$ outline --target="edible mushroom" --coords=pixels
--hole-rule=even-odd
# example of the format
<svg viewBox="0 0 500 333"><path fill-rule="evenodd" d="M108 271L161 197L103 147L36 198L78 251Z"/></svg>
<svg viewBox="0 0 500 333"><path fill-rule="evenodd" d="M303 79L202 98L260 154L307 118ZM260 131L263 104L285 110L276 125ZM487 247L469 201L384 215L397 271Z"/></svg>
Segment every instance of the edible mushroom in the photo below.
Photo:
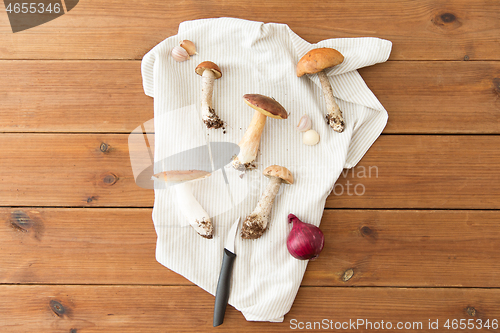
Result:
<svg viewBox="0 0 500 333"><path fill-rule="evenodd" d="M165 182L175 186L178 207L190 224L197 232L201 236L210 240L213 236L213 226L209 216L193 195L191 189L189 182L203 179L212 175L208 172L200 170L177 170L175 171L168 171L159 173L152 176L152 180Z"/></svg>
<svg viewBox="0 0 500 333"><path fill-rule="evenodd" d="M262 133L267 117L271 117L277 119L287 119L288 115L287 111L274 99L260 94L245 94L243 98L247 105L256 110L249 126L239 144L240 150L239 154L233 159L232 166L238 170L243 171L254 167L253 163L256 158Z"/></svg>
<svg viewBox="0 0 500 333"><path fill-rule="evenodd" d="M205 61L196 66L195 72L203 78L202 85L202 100L201 98L202 106L202 119L205 124L208 128L212 128L217 129L223 126L224 122L218 117L214 110L212 105L212 101L213 89L214 81L222 76L222 73L219 67L214 63L210 61Z"/></svg>
<svg viewBox="0 0 500 333"><path fill-rule="evenodd" d="M266 176L270 178L270 180L259 200L256 207L251 214L247 217L242 226L241 237L245 239L256 239L262 236L266 229L268 224L272 206L275 198L278 192L282 182L289 184L293 184L293 175L287 168L277 165L273 165L266 168L263 173Z"/></svg>
<svg viewBox="0 0 500 333"><path fill-rule="evenodd" d="M297 67L297 76L300 77L306 74L317 74L321 83L326 104L328 112L326 118L327 123L337 132L343 132L345 125L341 110L340 109L334 98L332 88L324 70L342 63L344 59L343 55L335 49L329 48L317 48L319 49L314 49L305 54L299 61Z"/></svg>

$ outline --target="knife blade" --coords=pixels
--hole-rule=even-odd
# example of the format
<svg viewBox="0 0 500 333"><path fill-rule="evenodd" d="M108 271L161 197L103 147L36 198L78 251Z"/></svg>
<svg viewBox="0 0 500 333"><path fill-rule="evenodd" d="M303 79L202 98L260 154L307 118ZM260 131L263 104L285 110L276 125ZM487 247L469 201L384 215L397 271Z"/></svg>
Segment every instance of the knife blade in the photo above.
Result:
<svg viewBox="0 0 500 333"><path fill-rule="evenodd" d="M230 283L234 261L236 257L234 246L236 236L240 220L239 217L233 224L228 234L224 248L223 259L216 292L214 310L213 327L220 326L223 322L230 292Z"/></svg>

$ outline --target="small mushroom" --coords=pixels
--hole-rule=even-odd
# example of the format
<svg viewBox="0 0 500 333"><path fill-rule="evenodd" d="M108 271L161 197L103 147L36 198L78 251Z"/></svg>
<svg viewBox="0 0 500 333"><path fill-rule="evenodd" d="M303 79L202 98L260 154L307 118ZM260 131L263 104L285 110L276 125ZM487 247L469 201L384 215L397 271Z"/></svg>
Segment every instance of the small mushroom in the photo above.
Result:
<svg viewBox="0 0 500 333"><path fill-rule="evenodd" d="M326 118L327 123L337 132L343 132L345 125L341 110L340 109L334 98L332 88L324 70L342 63L344 59L343 55L335 49L327 48L318 48L310 51L303 56L298 63L297 68L297 76L300 77L306 74L315 74L317 73L321 83L328 112Z"/></svg>
<svg viewBox="0 0 500 333"><path fill-rule="evenodd" d="M209 61L205 61L196 66L195 72L203 78L202 87L202 104L201 109L202 115L202 119L205 124L208 128L212 128L217 129L223 127L224 123L217 115L214 110L212 106L212 101L213 89L214 81L222 76L222 73L220 69L215 63Z"/></svg>
<svg viewBox="0 0 500 333"><path fill-rule="evenodd" d="M272 206L275 198L278 192L282 182L289 184L293 184L293 175L287 168L277 165L273 165L266 168L263 173L263 174L271 179L261 196L254 211L247 217L242 226L241 237L245 239L256 239L262 236L266 229L268 224Z"/></svg>
<svg viewBox="0 0 500 333"><path fill-rule="evenodd" d="M205 171L199 170L177 170L175 171L168 171L159 173L152 176L152 180L170 183L175 186L177 202L179 208L190 224L197 232L201 236L210 240L213 236L213 226L209 216L193 195L191 189L189 182L203 179L209 177L211 174Z"/></svg>
<svg viewBox="0 0 500 333"><path fill-rule="evenodd" d="M253 168L254 167L253 162L255 161L257 154L263 129L265 125L267 117L271 117L277 119L287 119L288 115L287 111L274 99L260 94L245 94L243 98L247 105L256 110L249 126L239 144L240 150L239 154L233 159L232 166L236 169L242 171Z"/></svg>

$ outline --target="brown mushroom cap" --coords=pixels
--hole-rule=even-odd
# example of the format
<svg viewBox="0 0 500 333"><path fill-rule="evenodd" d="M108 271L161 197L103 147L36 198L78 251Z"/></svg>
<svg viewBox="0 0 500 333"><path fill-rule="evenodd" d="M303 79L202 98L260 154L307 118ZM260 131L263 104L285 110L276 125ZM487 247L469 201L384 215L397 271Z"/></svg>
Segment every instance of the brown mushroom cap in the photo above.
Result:
<svg viewBox="0 0 500 333"><path fill-rule="evenodd" d="M285 183L289 184L293 184L293 176L291 172L286 168L281 166L275 165L271 165L264 170L263 173L266 177L277 177L282 179Z"/></svg>
<svg viewBox="0 0 500 333"><path fill-rule="evenodd" d="M314 49L305 54L299 61L297 65L297 76L300 77L306 74L314 74L319 72L323 70L337 65L342 63L344 59L343 55L338 51L334 49L330 48L317 48L319 49Z"/></svg>
<svg viewBox="0 0 500 333"><path fill-rule="evenodd" d="M182 182L186 181L197 180L209 177L211 173L201 170L176 170L172 171L166 171L153 175L156 179L161 180L167 182Z"/></svg>
<svg viewBox="0 0 500 333"><path fill-rule="evenodd" d="M215 75L215 79L219 79L222 75L222 73L219 67L214 63L210 61L205 61L201 63L195 68L195 72L199 75L203 75L203 72L206 70L212 70L212 71Z"/></svg>
<svg viewBox="0 0 500 333"><path fill-rule="evenodd" d="M272 98L263 95L257 94L245 94L243 97L245 102L251 107L256 110L269 117L277 119L287 119L288 115L287 111L286 111L282 105Z"/></svg>

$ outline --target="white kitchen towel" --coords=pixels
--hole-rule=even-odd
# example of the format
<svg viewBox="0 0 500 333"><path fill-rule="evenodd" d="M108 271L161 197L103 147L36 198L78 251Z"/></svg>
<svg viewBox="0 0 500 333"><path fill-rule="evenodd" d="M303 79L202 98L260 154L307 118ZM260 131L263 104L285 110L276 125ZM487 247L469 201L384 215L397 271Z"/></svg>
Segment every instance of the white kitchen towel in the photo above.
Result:
<svg viewBox="0 0 500 333"><path fill-rule="evenodd" d="M313 45L303 40L285 24L263 23L231 18L217 18L181 22L177 35L167 38L145 55L142 62L143 85L146 94L154 98L155 162L161 161L174 154L212 142L230 142L238 144L255 112L242 101L243 94L256 93L275 98L290 113L287 120L268 119L263 132L255 170L247 172L243 177L229 165L225 167L229 183L229 192L220 168L207 178L192 185L193 194L212 217L214 239L201 238L186 222L176 204L175 192L171 187L155 189L153 220L158 237L156 257L160 263L180 274L210 293L215 294L227 232L237 217L245 218L254 208L268 181L261 173L268 166L275 164L286 167L294 174L294 185L282 185L274 203L267 232L257 240L236 239L235 248L237 256L234 266L229 304L240 310L247 320L281 322L292 306L308 262L293 258L287 251L286 238L292 227L287 222L288 213L293 213L303 221L319 226L326 200L343 168L353 168L381 133L388 119L388 114L355 69L387 61L391 50L392 42L376 38L351 38L329 39ZM296 76L296 63L307 51L318 47L331 47L341 52L345 58L343 63L327 72L336 98L344 116L346 127L343 133L334 132L324 121L326 107L317 75ZM222 77L214 82L214 110L226 123L225 130L204 129L200 116L201 78L193 71L200 62L214 61L222 69ZM317 146L307 146L302 143L302 134L294 129L303 114L308 114L321 139ZM185 62L176 62L169 52L183 39L194 41L198 53ZM155 165L155 172L163 171L161 165ZM232 207L230 194L235 203Z"/></svg>

